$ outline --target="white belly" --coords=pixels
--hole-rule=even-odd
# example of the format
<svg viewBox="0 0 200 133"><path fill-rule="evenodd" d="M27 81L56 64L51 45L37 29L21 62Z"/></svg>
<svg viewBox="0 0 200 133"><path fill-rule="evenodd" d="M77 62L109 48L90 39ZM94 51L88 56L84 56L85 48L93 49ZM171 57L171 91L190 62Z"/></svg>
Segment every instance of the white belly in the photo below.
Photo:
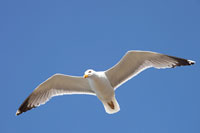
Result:
<svg viewBox="0 0 200 133"><path fill-rule="evenodd" d="M110 84L110 83L104 73L102 74L97 77L90 79L89 78L89 83L91 87L95 92L97 96L100 100L109 101L113 98L114 94L114 90Z"/></svg>

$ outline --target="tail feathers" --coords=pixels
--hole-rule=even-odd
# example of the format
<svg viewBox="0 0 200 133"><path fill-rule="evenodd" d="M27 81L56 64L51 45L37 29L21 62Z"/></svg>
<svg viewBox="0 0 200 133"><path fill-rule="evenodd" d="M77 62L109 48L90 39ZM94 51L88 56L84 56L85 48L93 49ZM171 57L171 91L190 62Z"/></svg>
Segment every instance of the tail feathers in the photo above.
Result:
<svg viewBox="0 0 200 133"><path fill-rule="evenodd" d="M118 112L119 110L120 112L120 108L118 103L116 99L114 98L110 101L102 101L103 104L106 112L109 114L113 114Z"/></svg>

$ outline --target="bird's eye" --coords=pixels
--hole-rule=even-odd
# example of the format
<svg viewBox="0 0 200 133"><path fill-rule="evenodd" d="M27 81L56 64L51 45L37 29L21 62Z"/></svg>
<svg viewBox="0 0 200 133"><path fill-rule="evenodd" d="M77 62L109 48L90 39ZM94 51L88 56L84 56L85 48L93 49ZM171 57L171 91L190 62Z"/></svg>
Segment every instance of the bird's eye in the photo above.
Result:
<svg viewBox="0 0 200 133"><path fill-rule="evenodd" d="M88 73L91 73L91 71L88 71Z"/></svg>

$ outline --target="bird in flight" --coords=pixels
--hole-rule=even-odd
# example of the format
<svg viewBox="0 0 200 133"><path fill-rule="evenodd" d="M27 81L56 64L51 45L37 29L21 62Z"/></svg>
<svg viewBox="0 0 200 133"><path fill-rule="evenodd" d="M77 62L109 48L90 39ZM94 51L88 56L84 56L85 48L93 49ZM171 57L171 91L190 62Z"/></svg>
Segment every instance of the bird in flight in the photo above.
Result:
<svg viewBox="0 0 200 133"><path fill-rule="evenodd" d="M83 77L65 75L63 74L56 74L52 76L38 86L36 88L26 99L21 105L17 111L15 115L19 115L22 113L46 103L49 100L53 97L56 96L68 94L87 94L96 96L102 103L105 109L108 114L112 114L117 112L121 109L115 97L115 90L121 85L144 70L153 67L158 69L163 68L174 68L177 66L183 66L192 65L196 62L189 60L185 59L166 55L154 52L146 51L128 51L120 61L116 65L105 71L95 71L91 69L86 71Z"/></svg>

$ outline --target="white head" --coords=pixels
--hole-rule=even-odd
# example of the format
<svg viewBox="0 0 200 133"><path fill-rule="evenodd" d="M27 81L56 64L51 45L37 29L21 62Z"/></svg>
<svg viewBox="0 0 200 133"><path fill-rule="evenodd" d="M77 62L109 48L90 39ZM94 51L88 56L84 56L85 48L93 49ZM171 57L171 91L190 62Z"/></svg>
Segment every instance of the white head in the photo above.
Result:
<svg viewBox="0 0 200 133"><path fill-rule="evenodd" d="M89 70L85 71L85 73L83 77L86 78L91 77L95 72L95 71L91 69L87 69Z"/></svg>

